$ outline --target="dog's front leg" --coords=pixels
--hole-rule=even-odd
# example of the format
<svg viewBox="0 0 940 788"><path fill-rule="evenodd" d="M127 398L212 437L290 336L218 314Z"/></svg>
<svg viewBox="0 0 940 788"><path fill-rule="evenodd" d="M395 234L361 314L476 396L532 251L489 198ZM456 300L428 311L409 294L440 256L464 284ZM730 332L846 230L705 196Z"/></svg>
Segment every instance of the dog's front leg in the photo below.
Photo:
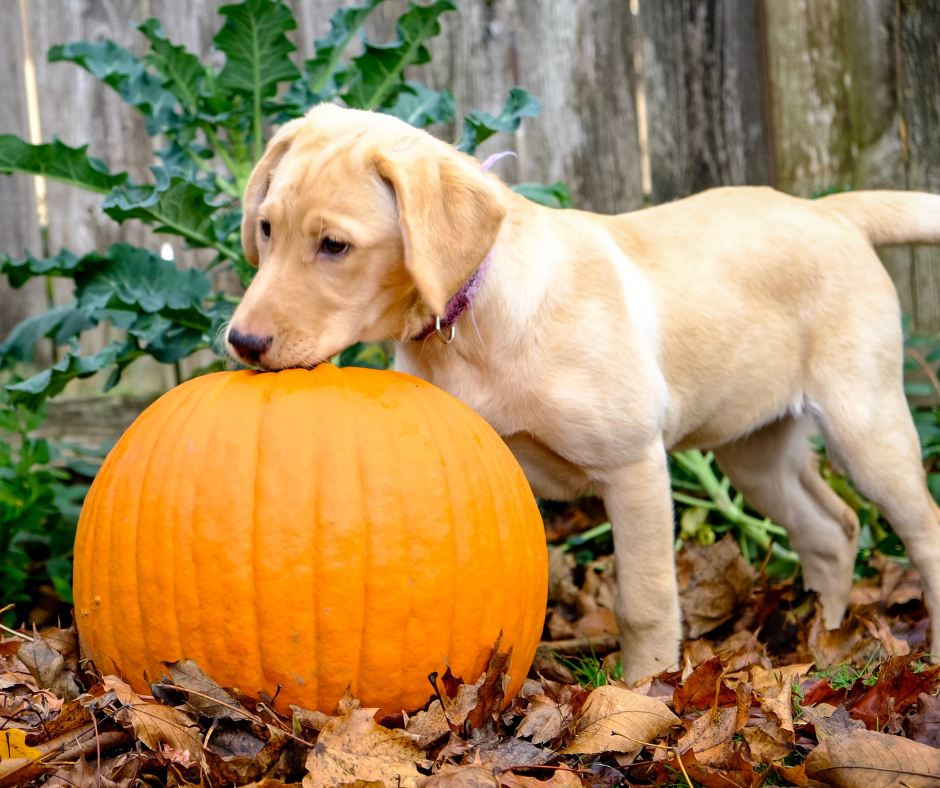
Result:
<svg viewBox="0 0 940 788"><path fill-rule="evenodd" d="M615 612L620 633L624 680L631 684L646 676L671 668L677 664L681 637L681 624L674 554L673 520L668 467L665 448L658 439L639 461L604 475L599 486L612 526L617 574L618 593Z"/></svg>

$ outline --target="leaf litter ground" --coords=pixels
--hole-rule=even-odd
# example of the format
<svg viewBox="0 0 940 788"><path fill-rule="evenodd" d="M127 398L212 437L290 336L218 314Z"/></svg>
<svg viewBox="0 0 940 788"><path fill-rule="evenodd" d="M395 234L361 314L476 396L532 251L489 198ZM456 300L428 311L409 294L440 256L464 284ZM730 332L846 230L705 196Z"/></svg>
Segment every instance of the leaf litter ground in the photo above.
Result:
<svg viewBox="0 0 940 788"><path fill-rule="evenodd" d="M272 699L255 699L219 686L192 662L171 663L150 696L140 696L116 676L102 676L80 660L75 632L61 629L13 635L0 641L0 788L17 785L132 787L302 784L306 788L594 788L647 785L757 788L762 785L940 788L940 669L923 660L928 623L915 571L892 559L875 555L872 576L855 584L849 612L840 630L826 631L814 598L791 581L773 582L743 560L736 542L728 537L714 545L686 547L677 556L686 632L680 669L650 677L631 688L618 681L613 566L609 556L578 564L568 551L551 547L550 599L543 642L519 698L503 698L513 660L496 644L488 672L471 686L448 672L436 681L438 692L426 708L410 716L365 710L348 691L335 716L293 707L291 717L274 713Z"/></svg>

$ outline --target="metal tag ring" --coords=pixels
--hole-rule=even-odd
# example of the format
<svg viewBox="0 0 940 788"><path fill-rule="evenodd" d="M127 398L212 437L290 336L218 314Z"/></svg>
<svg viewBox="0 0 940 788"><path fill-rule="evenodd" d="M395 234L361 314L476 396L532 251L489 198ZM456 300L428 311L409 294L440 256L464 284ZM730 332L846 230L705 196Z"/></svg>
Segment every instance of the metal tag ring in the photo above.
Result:
<svg viewBox="0 0 940 788"><path fill-rule="evenodd" d="M456 338L456 324L450 326L450 333L449 337L445 337L442 330L441 322L441 318L437 315L435 326L437 336L442 343L446 345L450 344Z"/></svg>

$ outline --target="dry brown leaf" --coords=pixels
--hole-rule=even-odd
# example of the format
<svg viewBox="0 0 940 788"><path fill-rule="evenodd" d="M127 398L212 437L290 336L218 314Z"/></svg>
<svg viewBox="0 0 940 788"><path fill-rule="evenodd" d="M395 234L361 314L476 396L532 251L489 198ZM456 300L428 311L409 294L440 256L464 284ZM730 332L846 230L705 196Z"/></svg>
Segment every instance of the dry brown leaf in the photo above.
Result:
<svg viewBox="0 0 940 788"><path fill-rule="evenodd" d="M844 735L856 730L864 730L865 726L863 722L851 718L843 706L836 707L825 703L821 703L815 706L804 707L801 724L807 722L815 727L817 740L821 743L830 736Z"/></svg>
<svg viewBox="0 0 940 788"><path fill-rule="evenodd" d="M199 716L214 718L226 718L236 720L243 720L249 715L239 701L223 689L199 667L197 663L190 659L165 664L172 683L192 692L193 694L186 693L187 702L184 709ZM165 681L162 681L153 685L154 695Z"/></svg>
<svg viewBox="0 0 940 788"><path fill-rule="evenodd" d="M696 759L701 765L711 768L731 768L735 758L733 738L748 722L752 686L748 683L740 683L736 689L736 703L734 707L722 708L717 702L710 710L708 714L700 717L694 721L685 735L680 738L677 744L680 753L684 753L691 749L695 752Z"/></svg>
<svg viewBox="0 0 940 788"><path fill-rule="evenodd" d="M108 676L101 681L107 690L115 692L117 699L123 704L113 718L126 729L133 732L136 737L150 749L156 752L161 752L166 744L171 750L187 751L193 759L205 766L205 759L202 747L202 735L199 728L191 717L179 710L156 703L145 701L135 694L128 685L116 677Z"/></svg>
<svg viewBox="0 0 940 788"><path fill-rule="evenodd" d="M915 712L908 719L906 723L907 736L911 739L936 748L940 748L940 698L922 693L918 699Z"/></svg>
<svg viewBox="0 0 940 788"><path fill-rule="evenodd" d="M55 649L40 635L26 642L19 648L17 656L27 668L40 687L50 691L63 700L73 700L81 694L81 689L67 663L66 656Z"/></svg>
<svg viewBox="0 0 940 788"><path fill-rule="evenodd" d="M551 741L568 729L573 719L573 712L569 703L561 703L544 694L539 694L529 698L529 704L524 718L517 730L517 735L525 737L531 736L532 744L538 744Z"/></svg>
<svg viewBox="0 0 940 788"><path fill-rule="evenodd" d="M404 730L418 738L418 746L423 749L438 743L449 736L451 730L440 701L435 698L426 711L421 711L410 718Z"/></svg>
<svg viewBox="0 0 940 788"><path fill-rule="evenodd" d="M518 775L513 772L503 772L500 776L500 781L502 788L581 788L582 781L578 774L573 771L564 769L554 770L551 778L547 780L540 780L534 777Z"/></svg>
<svg viewBox="0 0 940 788"><path fill-rule="evenodd" d="M741 734L748 746L752 763L770 763L785 757L793 750L793 746L779 739L779 729L772 723L766 722L758 727L746 727L742 730Z"/></svg>
<svg viewBox="0 0 940 788"><path fill-rule="evenodd" d="M802 663L767 669L759 665L751 666L750 671L751 682L757 692L771 686L777 686L782 679L788 686L799 683L799 679L803 676L813 667L813 663Z"/></svg>
<svg viewBox="0 0 940 788"><path fill-rule="evenodd" d="M754 571L741 554L738 544L730 534L721 540L705 547L689 543L677 557L681 608L688 630L688 638L695 639L714 629L732 617L737 608L749 598L754 583Z"/></svg>
<svg viewBox="0 0 940 788"><path fill-rule="evenodd" d="M316 746L310 753L306 762L308 773L303 780L304 788L332 788L360 780L379 781L396 788L416 788L419 777L416 764L427 766L423 751L418 745L418 737L404 731L387 729L380 726L373 719L374 710L360 709L349 709L343 716L333 719L321 730Z"/></svg>
<svg viewBox="0 0 940 788"><path fill-rule="evenodd" d="M630 752L639 748L679 721L664 703L617 686L604 685L591 692L584 705L577 727L578 732L573 742L564 752L590 754L606 752Z"/></svg>
<svg viewBox="0 0 940 788"><path fill-rule="evenodd" d="M501 630L495 644L492 657L477 691L477 703L466 716L466 722L473 728L480 728L488 721L497 719L509 684L508 672L511 667L513 646L510 646L507 652L500 652L503 636Z"/></svg>
<svg viewBox="0 0 940 788"><path fill-rule="evenodd" d="M290 708L293 714L293 719L302 726L318 731L322 730L333 718L328 715L318 711L313 711L291 704Z"/></svg>
<svg viewBox="0 0 940 788"><path fill-rule="evenodd" d="M808 776L824 781L835 788L940 788L940 750L907 739L866 730L858 730L829 737L810 753L805 763Z"/></svg>
<svg viewBox="0 0 940 788"><path fill-rule="evenodd" d="M548 595L548 601L560 601L571 605L576 599L578 590L573 580L573 570L576 565L575 557L571 553L556 547L548 546L548 570L549 574Z"/></svg>
<svg viewBox="0 0 940 788"><path fill-rule="evenodd" d="M463 766L461 767L446 767L437 773L419 782L420 788L499 788L500 784L492 768L477 766Z"/></svg>

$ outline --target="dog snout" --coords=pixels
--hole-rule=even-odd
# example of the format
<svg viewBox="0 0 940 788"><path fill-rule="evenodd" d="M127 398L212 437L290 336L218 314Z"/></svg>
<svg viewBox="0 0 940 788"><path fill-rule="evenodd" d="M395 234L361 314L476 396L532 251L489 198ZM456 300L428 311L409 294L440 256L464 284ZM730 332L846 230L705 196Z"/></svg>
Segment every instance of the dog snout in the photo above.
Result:
<svg viewBox="0 0 940 788"><path fill-rule="evenodd" d="M227 339L228 343L239 358L251 365L259 365L262 354L272 345L273 336L262 336L250 333L243 333L233 326L229 331Z"/></svg>

